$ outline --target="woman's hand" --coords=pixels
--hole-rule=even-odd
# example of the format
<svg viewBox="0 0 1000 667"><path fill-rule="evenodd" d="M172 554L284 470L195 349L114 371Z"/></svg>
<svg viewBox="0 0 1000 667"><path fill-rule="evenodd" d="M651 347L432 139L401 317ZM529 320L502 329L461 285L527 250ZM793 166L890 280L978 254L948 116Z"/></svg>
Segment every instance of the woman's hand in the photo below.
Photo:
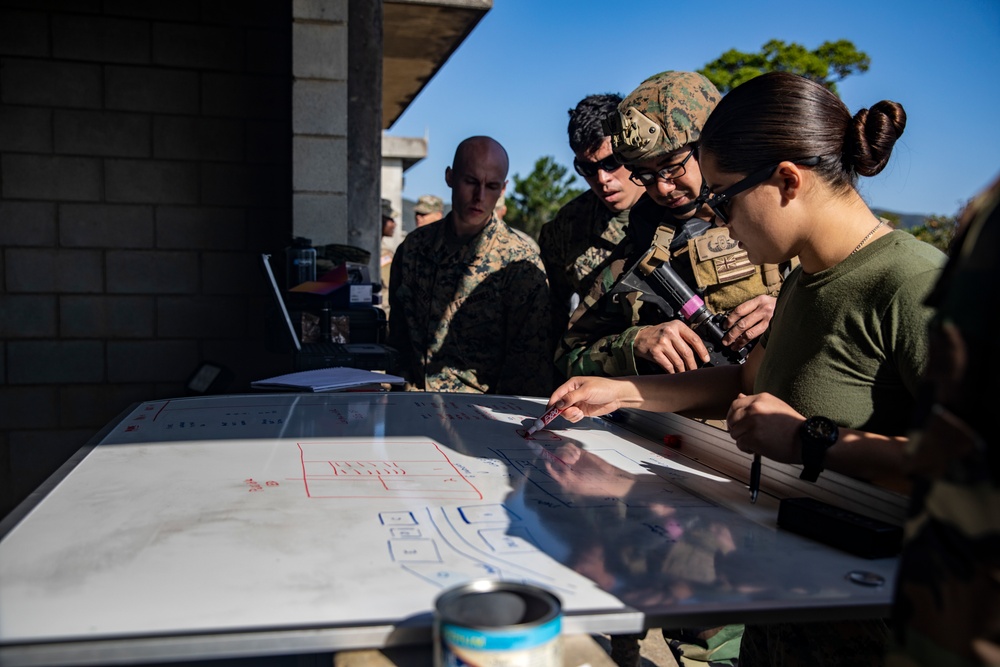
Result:
<svg viewBox="0 0 1000 667"><path fill-rule="evenodd" d="M804 417L785 402L768 393L750 395L740 394L732 403L726 418L729 433L741 451L761 455L773 460L784 463L801 464L801 450L796 437L799 426L804 421Z"/></svg>
<svg viewBox="0 0 1000 667"><path fill-rule="evenodd" d="M548 407L556 407L562 410L561 416L571 422L579 422L583 417L604 415L622 407L636 407L641 401L635 386L627 379L580 376L572 378L556 389L548 401Z"/></svg>

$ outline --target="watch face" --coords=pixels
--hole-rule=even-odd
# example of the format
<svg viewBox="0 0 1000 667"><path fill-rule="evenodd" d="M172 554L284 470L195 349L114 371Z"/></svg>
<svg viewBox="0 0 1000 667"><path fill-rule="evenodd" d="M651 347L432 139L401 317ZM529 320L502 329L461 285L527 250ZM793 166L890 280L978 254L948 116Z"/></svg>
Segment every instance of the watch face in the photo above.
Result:
<svg viewBox="0 0 1000 667"><path fill-rule="evenodd" d="M829 419L824 417L812 417L804 423L805 430L809 437L822 441L835 441L838 435L838 427L836 423Z"/></svg>

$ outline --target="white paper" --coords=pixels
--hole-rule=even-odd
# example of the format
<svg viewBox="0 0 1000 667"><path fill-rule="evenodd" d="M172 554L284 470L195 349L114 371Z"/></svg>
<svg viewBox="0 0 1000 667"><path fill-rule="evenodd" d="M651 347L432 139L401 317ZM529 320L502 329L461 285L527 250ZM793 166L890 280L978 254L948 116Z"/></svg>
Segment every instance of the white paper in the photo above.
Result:
<svg viewBox="0 0 1000 667"><path fill-rule="evenodd" d="M345 367L334 367L291 373L252 382L251 387L259 389L277 388L282 389L302 389L315 392L330 391L352 388L381 383L400 384L404 382L403 378L387 374Z"/></svg>

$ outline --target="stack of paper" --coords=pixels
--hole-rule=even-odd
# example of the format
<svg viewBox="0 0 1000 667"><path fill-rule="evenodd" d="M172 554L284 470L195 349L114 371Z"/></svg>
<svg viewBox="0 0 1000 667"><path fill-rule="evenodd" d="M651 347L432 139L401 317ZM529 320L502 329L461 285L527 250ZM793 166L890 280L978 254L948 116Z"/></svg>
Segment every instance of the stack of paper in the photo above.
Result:
<svg viewBox="0 0 1000 667"><path fill-rule="evenodd" d="M364 370L342 367L334 367L290 373L252 382L251 387L258 389L277 389L319 392L345 390L377 386L384 383L393 384L401 384L405 382L401 377Z"/></svg>

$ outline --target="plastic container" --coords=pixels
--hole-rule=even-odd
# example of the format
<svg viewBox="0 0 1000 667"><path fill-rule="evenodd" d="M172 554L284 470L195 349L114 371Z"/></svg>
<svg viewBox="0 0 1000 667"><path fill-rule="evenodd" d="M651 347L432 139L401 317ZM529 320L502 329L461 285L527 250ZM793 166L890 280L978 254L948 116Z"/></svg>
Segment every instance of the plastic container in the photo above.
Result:
<svg viewBox="0 0 1000 667"><path fill-rule="evenodd" d="M286 288L290 289L304 282L316 280L316 250L312 247L310 238L296 237L286 251Z"/></svg>

